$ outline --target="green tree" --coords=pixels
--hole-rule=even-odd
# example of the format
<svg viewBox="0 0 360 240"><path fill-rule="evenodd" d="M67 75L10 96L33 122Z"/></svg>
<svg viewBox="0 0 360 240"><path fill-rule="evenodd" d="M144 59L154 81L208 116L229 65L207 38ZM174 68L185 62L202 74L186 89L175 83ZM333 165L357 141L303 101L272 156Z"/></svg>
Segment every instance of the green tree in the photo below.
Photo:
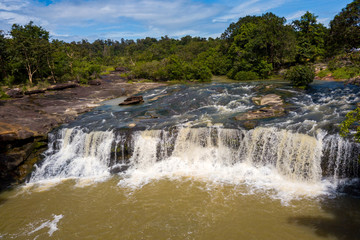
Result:
<svg viewBox="0 0 360 240"><path fill-rule="evenodd" d="M300 18L302 19L293 21L293 26L296 32L297 40L297 49L296 58L297 62L304 63L309 61L313 62L324 56L325 52L325 37L327 33L327 29L322 24L317 22L317 16L316 16L309 12L307 12Z"/></svg>
<svg viewBox="0 0 360 240"><path fill-rule="evenodd" d="M340 128L341 126L340 135L344 137L349 136L350 136L354 138L356 142L360 142L360 109L358 106L356 109L347 113L346 118L346 119L341 123ZM357 131L352 132L350 131L354 126L356 130Z"/></svg>
<svg viewBox="0 0 360 240"><path fill-rule="evenodd" d="M46 63L47 61L47 57L50 51L49 44L49 33L41 27L32 24L34 23L30 21L27 25L23 26L15 24L13 25L11 30L12 42L11 49L13 55L17 57L17 59L25 68L27 72L29 83L33 84L34 74L41 71L48 67Z"/></svg>
<svg viewBox="0 0 360 240"><path fill-rule="evenodd" d="M302 65L298 65L298 66L291 67L286 73L284 79L290 81L292 85L299 87L305 87L313 81L315 77L315 73L313 68L309 66Z"/></svg>
<svg viewBox="0 0 360 240"><path fill-rule="evenodd" d="M295 44L295 37L293 29L289 26L285 24L286 20L277 16L272 13L266 13L260 17L256 16L248 16L244 18L240 18L238 22L229 26L229 27L222 36L229 46L228 51L229 58L232 60L232 68L227 74L230 78L234 78L238 72L254 72L258 74L262 78L267 78L273 69L278 69L285 64L294 61L295 51L293 47ZM241 76L246 76L246 74L242 73ZM254 74L250 74L253 78Z"/></svg>
<svg viewBox="0 0 360 240"><path fill-rule="evenodd" d="M349 4L337 15L334 18L330 23L329 45L331 53L339 53L350 50L354 48L360 48L360 0L355 0Z"/></svg>
<svg viewBox="0 0 360 240"><path fill-rule="evenodd" d="M0 83L4 83L5 77L6 79L8 68L9 55L8 48L8 41L5 37L3 31L0 31Z"/></svg>

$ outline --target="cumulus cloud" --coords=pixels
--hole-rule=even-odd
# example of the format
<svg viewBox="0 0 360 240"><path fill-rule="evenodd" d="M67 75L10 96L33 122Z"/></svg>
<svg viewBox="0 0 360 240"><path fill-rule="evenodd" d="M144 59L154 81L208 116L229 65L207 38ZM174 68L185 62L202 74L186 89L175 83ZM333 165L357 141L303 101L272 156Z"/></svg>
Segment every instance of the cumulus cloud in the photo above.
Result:
<svg viewBox="0 0 360 240"><path fill-rule="evenodd" d="M243 16L261 14L285 5L294 0L228 0L224 1L216 0L211 1L199 0L83 0L63 0L49 1L47 5L37 0L0 0L0 29L10 30L12 23L25 24L31 21L42 26L54 36L64 40L78 40L85 38L91 40L95 37L104 38L140 38L148 36L155 37L166 35L173 37L180 37L187 35L206 37L216 37L228 27L229 22L234 21ZM288 19L296 18L303 11L298 11L288 17Z"/></svg>

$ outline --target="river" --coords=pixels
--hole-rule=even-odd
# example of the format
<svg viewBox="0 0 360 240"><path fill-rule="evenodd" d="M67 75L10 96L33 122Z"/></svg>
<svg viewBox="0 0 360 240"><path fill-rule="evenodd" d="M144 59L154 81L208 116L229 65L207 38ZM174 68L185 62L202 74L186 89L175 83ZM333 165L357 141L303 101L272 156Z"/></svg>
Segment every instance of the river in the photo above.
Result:
<svg viewBox="0 0 360 240"><path fill-rule="evenodd" d="M145 104L133 106L117 106L124 99L114 99L49 133L49 147L25 184L0 194L0 239L358 239L360 235L360 196L359 185L360 165L357 160L360 150L360 145L338 136L338 126L348 111L355 108L360 99L359 87L333 82L314 82L307 91L295 89L283 82L253 82L229 83L215 82L210 84L178 85L163 87L143 93ZM260 108L251 101L253 97L270 93L282 96L287 115L281 117L252 121L250 130L245 122L234 120L238 114Z"/></svg>

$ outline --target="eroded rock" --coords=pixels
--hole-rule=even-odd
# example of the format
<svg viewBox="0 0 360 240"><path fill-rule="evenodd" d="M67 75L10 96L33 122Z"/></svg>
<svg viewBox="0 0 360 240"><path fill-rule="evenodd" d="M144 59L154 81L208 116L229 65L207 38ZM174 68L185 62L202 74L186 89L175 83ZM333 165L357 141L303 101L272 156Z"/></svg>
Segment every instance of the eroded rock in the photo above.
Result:
<svg viewBox="0 0 360 240"><path fill-rule="evenodd" d="M283 101L279 95L273 94L267 94L267 95L259 97L254 97L252 98L253 102L257 105L262 105L260 106L267 105L283 105Z"/></svg>
<svg viewBox="0 0 360 240"><path fill-rule="evenodd" d="M253 101L256 105L265 106L261 108L243 113L242 113L236 116L235 119L240 121L245 120L253 120L269 118L278 117L285 115L285 110L283 106L284 103L282 99L279 95L273 94L268 94L260 97L256 97L252 98Z"/></svg>
<svg viewBox="0 0 360 240"><path fill-rule="evenodd" d="M144 101L142 96L131 96L124 100L125 101L119 104L120 105L130 105L137 104L145 102Z"/></svg>
<svg viewBox="0 0 360 240"><path fill-rule="evenodd" d="M6 92L7 95L12 98L22 98L24 96L22 91L18 88L13 88L15 89L10 89L7 91Z"/></svg>

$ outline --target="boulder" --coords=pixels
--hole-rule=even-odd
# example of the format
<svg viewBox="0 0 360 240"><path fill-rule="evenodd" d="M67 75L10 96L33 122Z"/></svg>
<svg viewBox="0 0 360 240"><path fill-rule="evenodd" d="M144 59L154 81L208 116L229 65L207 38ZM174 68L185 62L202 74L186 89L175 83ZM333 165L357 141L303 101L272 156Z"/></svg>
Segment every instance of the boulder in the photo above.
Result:
<svg viewBox="0 0 360 240"><path fill-rule="evenodd" d="M15 89L10 89L7 91L6 92L7 95L12 98L22 98L24 96L22 91L18 88L13 88Z"/></svg>
<svg viewBox="0 0 360 240"><path fill-rule="evenodd" d="M243 113L242 113L236 116L235 119L240 121L243 120L252 120L269 118L278 117L285 115L285 110L283 106L284 103L282 99L279 95L273 94L267 94L267 95L259 97L255 97L251 98L256 105L265 106L261 108Z"/></svg>
<svg viewBox="0 0 360 240"><path fill-rule="evenodd" d="M101 81L97 79L95 80L91 80L87 83L90 85L98 86L101 85Z"/></svg>
<svg viewBox="0 0 360 240"><path fill-rule="evenodd" d="M279 95L273 94L267 94L267 95L259 97L254 97L252 98L253 102L257 105L262 105L260 106L267 105L283 105L283 101Z"/></svg>
<svg viewBox="0 0 360 240"><path fill-rule="evenodd" d="M37 133L31 130L26 127L15 124L11 124L3 122L0 122L0 143L10 142L15 141L28 139L33 137L38 134Z"/></svg>
<svg viewBox="0 0 360 240"><path fill-rule="evenodd" d="M129 105L143 103L144 101L142 96L131 96L124 100L125 101L119 104L120 105Z"/></svg>
<svg viewBox="0 0 360 240"><path fill-rule="evenodd" d="M345 86L347 84L357 85L360 85L360 76L352 78L351 78L345 82Z"/></svg>
<svg viewBox="0 0 360 240"><path fill-rule="evenodd" d="M278 117L285 115L285 108L284 110L283 106L268 106L270 107L265 107L255 110L250 111L245 113L242 113L236 116L235 119L240 121L243 120L252 120L269 118Z"/></svg>

